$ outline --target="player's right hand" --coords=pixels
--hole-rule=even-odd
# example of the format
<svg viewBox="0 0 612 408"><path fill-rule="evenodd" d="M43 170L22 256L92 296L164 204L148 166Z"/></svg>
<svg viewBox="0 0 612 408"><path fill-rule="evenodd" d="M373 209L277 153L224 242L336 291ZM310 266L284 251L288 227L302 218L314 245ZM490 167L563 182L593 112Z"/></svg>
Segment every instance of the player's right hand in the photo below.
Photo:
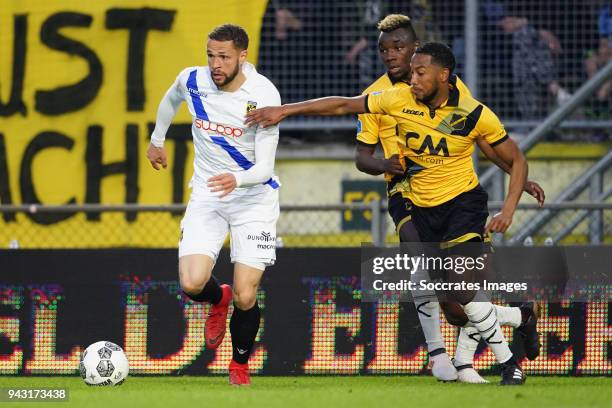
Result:
<svg viewBox="0 0 612 408"><path fill-rule="evenodd" d="M258 109L253 110L247 113L245 124L248 126L258 125L264 128L277 124L284 119L283 108L282 106L275 106L273 107L266 107Z"/></svg>
<svg viewBox="0 0 612 408"><path fill-rule="evenodd" d="M400 159L398 154L395 154L387 159L383 159L383 168L384 172L394 175L403 175L405 171L403 167Z"/></svg>
<svg viewBox="0 0 612 408"><path fill-rule="evenodd" d="M150 144L148 148L146 153L147 157L154 169L159 170L161 165L163 168L167 168L167 158L165 150L163 147L157 147L152 144Z"/></svg>

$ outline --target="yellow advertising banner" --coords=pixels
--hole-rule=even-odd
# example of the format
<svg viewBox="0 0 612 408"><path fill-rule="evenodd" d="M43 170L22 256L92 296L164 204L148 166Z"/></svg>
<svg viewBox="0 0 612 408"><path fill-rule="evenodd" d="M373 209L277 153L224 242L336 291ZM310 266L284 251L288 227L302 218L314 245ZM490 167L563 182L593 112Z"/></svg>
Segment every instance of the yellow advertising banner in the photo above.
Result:
<svg viewBox="0 0 612 408"><path fill-rule="evenodd" d="M169 169L162 172L153 171L145 156L159 101L178 73L187 66L207 65L205 47L207 35L215 26L229 22L243 26L250 36L249 61L256 62L260 31L267 0L232 0L220 2L195 0L172 2L161 0L101 0L93 2L70 0L8 0L0 9L0 105L0 203L5 204L69 204L73 203L112 204L132 203L157 204L184 202L188 195L187 185L192 173L193 154L189 114L183 106L168 134ZM44 247L176 246L180 214L89 214L4 214L0 218L0 246Z"/></svg>

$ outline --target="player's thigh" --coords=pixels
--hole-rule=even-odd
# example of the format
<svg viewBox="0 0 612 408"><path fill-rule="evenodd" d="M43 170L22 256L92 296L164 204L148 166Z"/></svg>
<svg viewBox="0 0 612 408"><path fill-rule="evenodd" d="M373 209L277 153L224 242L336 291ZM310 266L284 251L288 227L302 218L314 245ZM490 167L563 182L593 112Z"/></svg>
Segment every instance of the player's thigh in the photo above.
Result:
<svg viewBox="0 0 612 408"><path fill-rule="evenodd" d="M442 242L443 236L442 232L443 232L444 223L447 218L447 205L443 204L435 207L419 207L414 204L411 208L411 221L421 242L438 243Z"/></svg>
<svg viewBox="0 0 612 408"><path fill-rule="evenodd" d="M229 226L227 221L213 203L204 201L200 202L191 200L181 223L181 233L179 245L179 274L181 285L199 288L204 286L208 280L221 248L229 230Z"/></svg>
<svg viewBox="0 0 612 408"><path fill-rule="evenodd" d="M401 193L394 193L388 200L388 211L393 221L400 239L400 242L420 242L418 234L412 222L412 202L407 198L403 197Z"/></svg>
<svg viewBox="0 0 612 408"><path fill-rule="evenodd" d="M243 310L247 310L254 306L256 301L257 291L264 272L265 268L262 264L251 263L251 265L247 264L246 261L239 261L234 264L234 273L233 292L234 302L236 306Z"/></svg>
<svg viewBox="0 0 612 408"><path fill-rule="evenodd" d="M399 236L401 242L402 238L401 229L403 225L411 220L412 216L411 212L412 202L408 199L402 196L402 193L395 193L388 199L387 204L389 215L393 221L393 225L395 225L395 231Z"/></svg>
<svg viewBox="0 0 612 408"><path fill-rule="evenodd" d="M484 232L486 223L488 216L488 207L487 209L488 193L479 185L473 189L458 196L454 199L449 207L449 212L446 221L446 227L442 237L443 242L454 243L458 243L472 241L484 241Z"/></svg>
<svg viewBox="0 0 612 408"><path fill-rule="evenodd" d="M186 255L179 258L179 281L182 289L186 292L191 294L195 294L199 293L211 277L213 267L215 263L214 259L208 255L194 254L190 255Z"/></svg>
<svg viewBox="0 0 612 408"><path fill-rule="evenodd" d="M231 257L233 263L242 261L248 265L252 263L264 267L273 265L276 258L276 225L279 215L278 190L271 190L265 193L249 197L245 197L228 208L228 212L230 221Z"/></svg>

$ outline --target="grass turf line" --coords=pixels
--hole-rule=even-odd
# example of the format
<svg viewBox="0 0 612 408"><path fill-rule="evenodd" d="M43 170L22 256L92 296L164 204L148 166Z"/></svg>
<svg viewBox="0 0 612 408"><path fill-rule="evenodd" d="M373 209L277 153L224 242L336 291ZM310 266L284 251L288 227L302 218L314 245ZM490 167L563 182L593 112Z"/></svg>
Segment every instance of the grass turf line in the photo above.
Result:
<svg viewBox="0 0 612 408"><path fill-rule="evenodd" d="M110 408L129 407L163 408L193 406L262 408L339 407L435 407L445 408L467 404L471 407L555 407L612 407L612 378L570 377L529 377L526 385L519 387L501 387L497 385L500 377L486 377L493 383L485 385L475 385L455 383L439 383L433 377L416 376L306 377L253 377L251 387L230 387L226 377L129 377L123 386L115 387L88 387L78 377L0 377L0 388L69 388L69 402L44 405L50 408L63 406L76 407ZM24 407L23 403L5 403L0 403L0 408Z"/></svg>

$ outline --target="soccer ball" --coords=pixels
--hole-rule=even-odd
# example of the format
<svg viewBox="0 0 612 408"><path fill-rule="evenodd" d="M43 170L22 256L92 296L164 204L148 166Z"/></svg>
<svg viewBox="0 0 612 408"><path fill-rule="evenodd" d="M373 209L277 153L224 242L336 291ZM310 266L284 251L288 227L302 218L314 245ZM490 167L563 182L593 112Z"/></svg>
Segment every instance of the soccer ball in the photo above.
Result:
<svg viewBox="0 0 612 408"><path fill-rule="evenodd" d="M107 341L99 341L92 344L86 348L81 357L79 368L81 377L87 385L100 386L109 386L122 384L128 375L129 367L127 357L122 348L115 344Z"/></svg>

